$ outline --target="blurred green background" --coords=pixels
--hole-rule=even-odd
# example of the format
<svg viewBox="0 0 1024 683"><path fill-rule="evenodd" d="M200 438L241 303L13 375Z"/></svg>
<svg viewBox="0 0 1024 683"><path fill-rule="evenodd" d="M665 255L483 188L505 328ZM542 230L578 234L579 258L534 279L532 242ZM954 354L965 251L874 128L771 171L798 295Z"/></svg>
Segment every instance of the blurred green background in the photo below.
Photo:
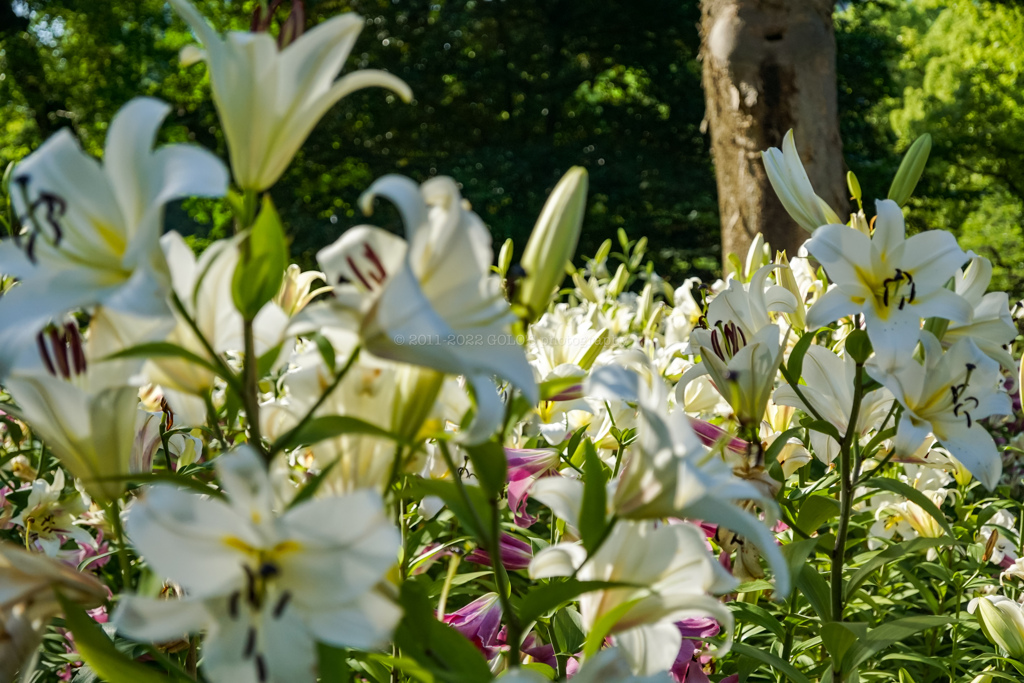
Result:
<svg viewBox="0 0 1024 683"><path fill-rule="evenodd" d="M316 250L362 219L354 202L375 177L396 171L421 181L434 174L452 175L499 242L510 236L521 249L548 192L569 165L584 165L590 172L591 197L580 252L589 253L621 226L633 237L648 236L659 271L678 284L686 275L715 276L720 263L716 190L706 136L701 131L704 104L699 75L698 0L306 0L310 25L347 9L361 13L368 23L347 66L384 68L407 80L417 98L408 106L381 90L361 90L329 111L272 194L293 236L293 257L310 267ZM866 197L884 196L903 150L921 133L932 133L935 147L911 215L911 226L952 229L964 247L991 258L996 266L996 286L1024 296L1024 76L1024 11L1012 2L879 0L842 2L836 9L840 111L846 165L858 174ZM194 140L226 156L203 65L180 68L177 51L193 39L163 0L0 0L0 165L22 158L60 127L71 126L89 151L100 153L107 123L122 104L139 93L164 98L176 107L161 134L168 141ZM167 226L193 235L197 243L229 231L227 214L217 203L193 201L170 210ZM254 3L202 0L196 3L219 29L247 29ZM398 229L397 214L374 215L376 223Z"/></svg>

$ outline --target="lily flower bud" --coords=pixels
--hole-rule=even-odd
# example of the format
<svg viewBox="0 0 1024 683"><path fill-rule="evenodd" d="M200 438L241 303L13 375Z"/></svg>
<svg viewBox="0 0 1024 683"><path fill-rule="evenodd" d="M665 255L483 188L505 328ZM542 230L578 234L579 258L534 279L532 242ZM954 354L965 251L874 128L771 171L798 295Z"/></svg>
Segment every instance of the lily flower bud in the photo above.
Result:
<svg viewBox="0 0 1024 683"><path fill-rule="evenodd" d="M585 212L588 181L587 171L581 167L572 167L561 179L549 197L526 245L521 262L526 274L521 286L517 289L515 302L525 307L529 323L539 319L565 275L565 264L572 259L575 252Z"/></svg>
<svg viewBox="0 0 1024 683"><path fill-rule="evenodd" d="M994 595L972 600L968 608L968 612L975 613L987 638L1009 654L1013 658L1024 661L1024 606L1004 596Z"/></svg>
<svg viewBox="0 0 1024 683"><path fill-rule="evenodd" d="M888 194L888 198L894 201L901 207L907 203L921 177L931 149L932 143L930 134L923 134L911 146L904 157L893 181Z"/></svg>

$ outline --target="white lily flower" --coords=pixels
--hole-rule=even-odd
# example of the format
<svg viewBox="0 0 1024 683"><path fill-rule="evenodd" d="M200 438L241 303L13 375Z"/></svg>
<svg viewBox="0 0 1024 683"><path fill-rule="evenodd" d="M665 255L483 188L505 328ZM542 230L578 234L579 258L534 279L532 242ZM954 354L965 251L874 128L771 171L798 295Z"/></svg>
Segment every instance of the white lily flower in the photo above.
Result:
<svg viewBox="0 0 1024 683"><path fill-rule="evenodd" d="M704 521L721 525L746 538L762 552L776 572L776 589L782 596L789 593L789 580L786 563L768 526L740 505L744 501L756 501L772 517L777 510L775 502L752 483L736 477L724 460L704 448L683 410L667 411L667 390L656 376L650 386L636 374L619 366L606 366L595 371L587 385L587 394L598 398L633 397L637 402L637 443L631 446L619 478L609 482L608 511L624 519L659 519L677 517ZM584 484L578 479L561 476L543 478L534 483L530 495L550 508L556 516L577 528L582 508Z"/></svg>
<svg viewBox="0 0 1024 683"><path fill-rule="evenodd" d="M610 647L602 650L586 661L573 676L575 683L672 683L676 680L666 671L660 671L649 676L638 676L633 673L630 660L620 647ZM502 683L548 683L551 679L534 669L515 667L501 677Z"/></svg>
<svg viewBox="0 0 1024 683"><path fill-rule="evenodd" d="M707 321L709 327L717 327L731 323L739 327L744 337L749 338L755 335L766 326L773 324L772 313L781 314L791 314L796 310L798 303L796 296L785 287L769 283L768 277L773 270L787 268L779 264L768 264L757 269L752 276L749 283L745 285L735 279L730 280L725 290L717 294L708 306Z"/></svg>
<svg viewBox="0 0 1024 683"><path fill-rule="evenodd" d="M362 419L386 431L394 431L393 411L398 393L401 365L363 353L349 370L342 382L322 401L314 416L341 415ZM309 449L315 459L315 466L320 469L331 466L330 474L320 490L341 493L366 488L382 491L387 486L396 448L395 440L370 435L358 434L346 434L310 445ZM302 417L307 414L332 382L333 372L326 366L318 348L313 345L291 358L289 365L293 367L282 379L285 397L281 400L262 405L263 433L270 439L276 439L295 426ZM333 342L339 362L343 362L353 351L358 340L353 336L328 334L328 338Z"/></svg>
<svg viewBox="0 0 1024 683"><path fill-rule="evenodd" d="M376 588L395 561L400 542L398 532L387 519L380 496L368 491L300 503L278 516L272 508L272 484L258 455L246 445L234 452L217 458L217 471L229 500L204 497L166 484L155 484L128 510L127 534L151 569L185 588L185 599L161 600L125 595L112 618L121 634L145 642L164 642L205 629L203 667L210 681L297 683L316 680L316 642L370 650L386 643L401 611Z"/></svg>
<svg viewBox="0 0 1024 683"><path fill-rule="evenodd" d="M38 545L46 555L52 557L56 556L66 538L72 538L80 544L91 545L94 539L82 528L75 523L88 508L88 504L80 492L76 491L67 496L64 495L65 479L63 471L58 467L54 472L52 484L40 478L32 483L27 503L17 516L10 520L11 525L22 527L27 540Z"/></svg>
<svg viewBox="0 0 1024 683"><path fill-rule="evenodd" d="M807 315L808 328L815 329L840 318L862 312L878 364L889 371L911 355L917 343L921 319L936 316L961 324L969 323L972 313L971 306L963 297L945 288L946 283L968 259L951 234L944 231L928 231L906 239L904 218L900 208L893 200L879 200L875 228L871 238L845 225L831 224L820 227L806 244L807 251L822 264L834 285L812 306Z"/></svg>
<svg viewBox="0 0 1024 683"><path fill-rule="evenodd" d="M107 588L92 576L78 571L61 561L26 550L8 542L0 542L0 681L7 683L18 680L18 673L35 655L51 618L60 614L62 610L56 596L57 591L66 599L88 608L96 607L107 601Z"/></svg>
<svg viewBox="0 0 1024 683"><path fill-rule="evenodd" d="M824 347L813 345L807 348L802 367L802 374L805 384L799 386L800 392L810 405L805 405L793 387L787 384L780 387L774 392L774 401L778 404L800 409L809 414L814 410L825 420L834 425L841 436L849 430L849 417L852 411L856 362L848 356L841 357ZM864 393L855 428L858 440L878 426L892 405L893 397L890 391L884 387ZM810 438L815 455L826 464L831 464L839 453L840 445L832 436L811 429Z"/></svg>
<svg viewBox="0 0 1024 683"><path fill-rule="evenodd" d="M898 455L912 455L930 433L980 481L991 490L997 485L1002 469L1000 454L990 434L977 421L988 416L1010 414L1012 409L1008 395L996 389L1000 382L999 364L984 355L971 339L960 339L944 354L938 340L929 332L921 332L921 340L925 353L923 363L907 362L896 372L886 372L873 361L865 365L868 374L888 388L904 408L897 430L895 448Z"/></svg>
<svg viewBox="0 0 1024 683"><path fill-rule="evenodd" d="M802 227L811 233L822 225L842 223L840 219L833 209L815 193L795 145L792 128L785 134L782 150L772 147L761 153L769 181L787 212Z"/></svg>
<svg viewBox="0 0 1024 683"><path fill-rule="evenodd" d="M347 13L334 17L313 28L281 50L269 33L231 32L222 37L212 28L188 0L170 0L172 7L192 28L205 49L202 53L192 53L208 63L213 98L227 139L234 179L243 190L266 190L278 180L319 120L335 103L356 90L373 86L388 88L408 102L413 96L407 84L395 76L379 70L358 70L335 81L366 21L359 14Z"/></svg>
<svg viewBox="0 0 1024 683"><path fill-rule="evenodd" d="M978 613L978 619L987 638L1010 656L1018 660L1024 660L1024 605L1001 595L989 595L972 599L967 608L971 614Z"/></svg>
<svg viewBox="0 0 1024 683"><path fill-rule="evenodd" d="M1005 292L986 292L991 281L992 265L989 259L972 254L969 265L963 270L958 272L954 281L956 293L965 299L974 311L968 324L951 322L941 340L946 349L960 339L971 338L985 354L998 362L1012 374L1017 374L1018 367L1007 347L1016 337L1017 329L1009 309L1008 296Z"/></svg>
<svg viewBox="0 0 1024 683"><path fill-rule="evenodd" d="M124 492L125 482L115 478L129 474L139 400L137 387L130 384L128 378L108 368L90 362L96 355L96 344L90 339L88 354L83 349L76 325L68 324L64 331L66 340L54 332L49 347L40 339L41 359L44 367L18 369L4 381L5 387L19 406L11 411L25 421L74 477L78 479L92 497L105 501L117 498Z"/></svg>
<svg viewBox="0 0 1024 683"><path fill-rule="evenodd" d="M503 407L493 376L505 379L520 389L531 403L536 404L539 395L524 349L510 332L514 317L504 297L499 278L490 271L492 259L491 238L481 219L466 206L452 178L436 177L419 186L407 178L391 175L377 180L360 199L365 213L371 213L373 197L382 196L394 201L405 223L407 242L380 228L365 225L348 229L337 242L319 252L318 259L329 280L335 287L336 302L307 307L306 319L320 321L325 313L337 312L334 325L343 326L354 317L366 349L377 356L466 377L476 395L477 415L464 438L473 443L487 439L502 421Z"/></svg>
<svg viewBox="0 0 1024 683"><path fill-rule="evenodd" d="M728 592L738 584L711 555L702 532L695 526L685 523L658 526L649 522L629 522L619 521L597 552L588 558L580 545L564 542L546 548L535 555L529 570L532 579L574 575L579 580L623 582L635 586L589 592L579 599L583 630L588 633L602 617L619 608L624 608L609 633L629 660L634 672L641 676L670 669L681 644L681 634L673 622L693 616L711 616L719 621L727 634L731 631L732 613L710 594ZM722 652L731 647L727 640Z"/></svg>
<svg viewBox="0 0 1024 683"><path fill-rule="evenodd" d="M29 233L0 245L0 271L22 281L0 299L0 347L26 346L50 318L78 308L97 304L139 316L152 316L167 311L164 299L169 277L159 244L164 203L187 196L221 196L227 189L227 172L222 163L209 152L193 145L170 145L152 150L157 131L171 107L155 98L133 98L110 122L102 166L82 150L68 129L62 129L13 169L11 191L15 210Z"/></svg>
<svg viewBox="0 0 1024 683"><path fill-rule="evenodd" d="M679 382L685 386L694 377L709 373L718 391L730 405L742 425L757 425L762 420L784 353L779 337L779 328L773 324L763 327L751 338L746 337L740 326L731 322L714 329L695 329L691 335L691 344L700 349L701 363L683 375Z"/></svg>

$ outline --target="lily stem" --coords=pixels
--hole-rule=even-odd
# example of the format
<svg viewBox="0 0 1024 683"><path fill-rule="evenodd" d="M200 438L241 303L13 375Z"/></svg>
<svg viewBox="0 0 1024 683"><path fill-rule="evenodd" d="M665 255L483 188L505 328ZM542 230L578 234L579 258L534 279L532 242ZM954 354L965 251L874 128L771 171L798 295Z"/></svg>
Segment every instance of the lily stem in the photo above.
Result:
<svg viewBox="0 0 1024 683"><path fill-rule="evenodd" d="M126 540L120 516L120 505L119 500L115 499L110 502L108 509L108 516L113 530L116 537L117 549L117 553L121 570L123 586L123 590L127 591L131 589L131 572L130 559L128 555Z"/></svg>
<svg viewBox="0 0 1024 683"><path fill-rule="evenodd" d="M344 379L358 358L361 347L356 345L345 364L336 374L328 386L313 405L302 417L299 422L271 444L267 457L271 459L279 452L289 446L289 442L296 436L301 433L302 429L314 418L316 412L325 402ZM394 482L394 476L390 480Z"/></svg>
<svg viewBox="0 0 1024 683"><path fill-rule="evenodd" d="M253 323L252 319L246 319L243 324L244 340L243 399L249 430L249 442L261 455L269 465L270 455L263 445L260 427L258 361L256 356Z"/></svg>
<svg viewBox="0 0 1024 683"><path fill-rule="evenodd" d="M854 380L854 393L848 427L840 445L839 461L840 469L840 509L839 524L831 560L831 585L832 619L840 623L843 619L844 604L843 587L843 570L847 538L849 530L854 486L853 473L852 450L857 429L858 418L863 397L863 363L857 363ZM844 673L839 667L839 662L833 662L833 673L836 683L843 683Z"/></svg>

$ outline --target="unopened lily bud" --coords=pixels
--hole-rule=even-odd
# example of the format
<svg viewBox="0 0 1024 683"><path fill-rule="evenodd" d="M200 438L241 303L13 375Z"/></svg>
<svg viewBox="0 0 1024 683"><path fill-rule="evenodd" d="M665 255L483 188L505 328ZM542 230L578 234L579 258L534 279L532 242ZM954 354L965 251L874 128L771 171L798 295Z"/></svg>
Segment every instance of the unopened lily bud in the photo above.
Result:
<svg viewBox="0 0 1024 683"><path fill-rule="evenodd" d="M497 271L500 276L503 277L507 274L511 265L513 254L513 241L511 238L507 238L500 249L497 261Z"/></svg>
<svg viewBox="0 0 1024 683"><path fill-rule="evenodd" d="M610 254L612 243L611 239L606 239L599 247L594 257L595 263L600 263L606 260Z"/></svg>
<svg viewBox="0 0 1024 683"><path fill-rule="evenodd" d="M617 297L625 288L629 274L625 264L620 264L614 276L608 286L608 293L610 297Z"/></svg>
<svg viewBox="0 0 1024 683"><path fill-rule="evenodd" d="M581 167L572 167L561 179L547 200L524 250L521 263L527 275L518 290L515 302L526 307L529 322L535 321L543 314L565 275L565 263L571 260L575 252L585 212L588 181L587 171Z"/></svg>
<svg viewBox="0 0 1024 683"><path fill-rule="evenodd" d="M976 614L987 638L1014 658L1024 661L1024 613L1022 605L1004 596L995 595L974 599L969 606L969 611Z"/></svg>
<svg viewBox="0 0 1024 683"><path fill-rule="evenodd" d="M858 203L862 201L862 191L858 180L853 171L848 171L847 176L847 182L848 188L851 194L851 198L857 201Z"/></svg>
<svg viewBox="0 0 1024 683"><path fill-rule="evenodd" d="M904 157L893 181L887 197L903 207L909 199L922 175L931 149L932 143L930 134L923 134L911 146Z"/></svg>
<svg viewBox="0 0 1024 683"><path fill-rule="evenodd" d="M776 254L775 263L780 266L775 272L778 284L795 296L797 304L792 313L784 313L784 317L791 323L796 330L804 330L806 326L806 307L804 303L804 297L800 290L799 286L789 264L787 256L783 250Z"/></svg>
<svg viewBox="0 0 1024 683"><path fill-rule="evenodd" d="M576 288L581 296L586 300L592 303L601 303L595 290L582 272L572 273L572 279Z"/></svg>
<svg viewBox="0 0 1024 683"><path fill-rule="evenodd" d="M653 303L653 286L649 281L644 287L641 293L638 304L638 313L642 324L645 324L651 315Z"/></svg>

